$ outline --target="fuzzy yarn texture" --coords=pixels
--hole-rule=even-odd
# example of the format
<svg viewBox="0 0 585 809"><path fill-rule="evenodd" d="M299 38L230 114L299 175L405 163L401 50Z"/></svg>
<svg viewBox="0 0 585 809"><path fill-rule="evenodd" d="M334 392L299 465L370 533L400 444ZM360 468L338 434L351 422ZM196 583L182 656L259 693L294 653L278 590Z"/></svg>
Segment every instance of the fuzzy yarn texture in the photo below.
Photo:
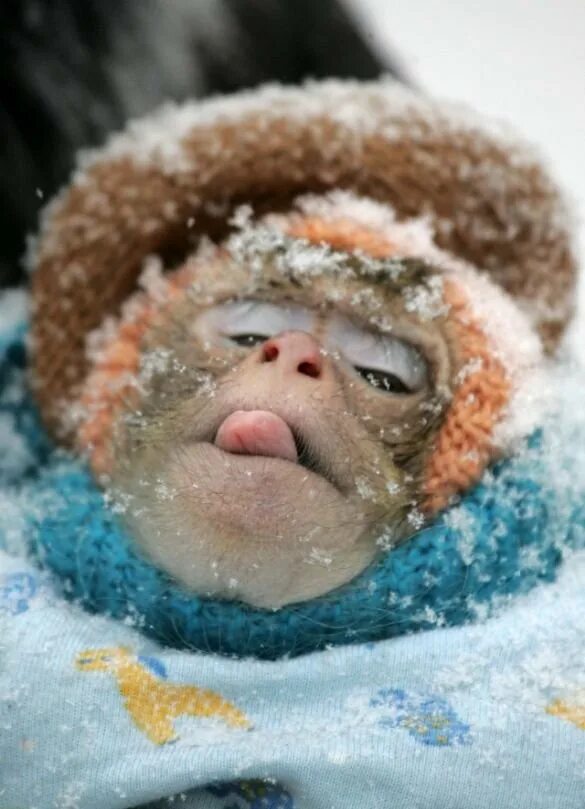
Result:
<svg viewBox="0 0 585 809"><path fill-rule="evenodd" d="M471 492L429 526L383 557L348 585L326 596L273 611L252 608L239 603L198 597L178 587L137 552L81 461L53 448L45 434L25 384L24 329L0 341L0 418L10 422L20 441L18 457L1 472L2 494L13 492L20 505L18 531L10 515L0 522L0 545L12 550L22 541L42 565L52 571L67 596L89 610L132 621L147 635L170 646L243 657L250 656L267 659L298 655L334 645L378 640L437 626L455 626L472 619L485 617L515 594L526 592L542 581L552 580L569 548L585 545L585 499L563 487L565 495L558 497L547 464L546 436L535 435L514 458L498 463ZM568 480L575 477L567 467Z"/></svg>

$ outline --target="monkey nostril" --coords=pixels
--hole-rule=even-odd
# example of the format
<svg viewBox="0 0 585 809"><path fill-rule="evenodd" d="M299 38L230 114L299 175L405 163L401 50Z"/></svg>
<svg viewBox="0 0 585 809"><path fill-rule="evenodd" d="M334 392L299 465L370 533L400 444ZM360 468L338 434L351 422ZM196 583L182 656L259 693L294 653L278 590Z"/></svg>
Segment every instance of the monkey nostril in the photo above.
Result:
<svg viewBox="0 0 585 809"><path fill-rule="evenodd" d="M274 342L266 342L263 347L262 354L262 360L265 362L271 362L278 358L279 354L279 350L277 346Z"/></svg>
<svg viewBox="0 0 585 809"><path fill-rule="evenodd" d="M320 378L323 368L319 346L311 335L301 332L285 332L262 343L260 354L260 363L267 363L276 362L286 373L296 373L313 378Z"/></svg>
<svg viewBox="0 0 585 809"><path fill-rule="evenodd" d="M321 372L320 367L317 363L309 361L303 361L298 365L297 369L300 374L306 375L313 378L318 378Z"/></svg>

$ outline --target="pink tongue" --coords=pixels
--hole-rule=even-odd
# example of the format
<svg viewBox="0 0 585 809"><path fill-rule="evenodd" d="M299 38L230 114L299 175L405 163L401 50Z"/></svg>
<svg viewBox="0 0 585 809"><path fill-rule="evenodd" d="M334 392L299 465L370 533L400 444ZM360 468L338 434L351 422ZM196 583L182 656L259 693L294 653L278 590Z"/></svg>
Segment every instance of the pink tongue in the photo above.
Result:
<svg viewBox="0 0 585 809"><path fill-rule="evenodd" d="M259 410L251 411L236 411L226 418L219 428L214 444L227 452L254 455L277 457L297 462L298 456L292 432L284 420L272 412Z"/></svg>

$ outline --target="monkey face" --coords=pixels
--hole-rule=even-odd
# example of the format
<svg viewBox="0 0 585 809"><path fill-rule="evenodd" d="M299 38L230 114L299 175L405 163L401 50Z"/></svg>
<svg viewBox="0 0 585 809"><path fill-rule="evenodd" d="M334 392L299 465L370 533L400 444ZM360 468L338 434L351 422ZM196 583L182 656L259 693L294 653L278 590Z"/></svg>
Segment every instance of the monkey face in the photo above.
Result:
<svg viewBox="0 0 585 809"><path fill-rule="evenodd" d="M440 287L433 272L416 262L392 284L362 274L359 260L348 272L298 277L267 261L260 272L222 257L199 266L188 292L166 307L143 334L139 380L116 422L110 475L111 487L133 536L155 563L197 593L241 599L253 605L272 608L322 595L356 576L380 553L423 525L421 479L423 463L449 397L452 362ZM426 296L427 307L411 307L413 295Z"/></svg>

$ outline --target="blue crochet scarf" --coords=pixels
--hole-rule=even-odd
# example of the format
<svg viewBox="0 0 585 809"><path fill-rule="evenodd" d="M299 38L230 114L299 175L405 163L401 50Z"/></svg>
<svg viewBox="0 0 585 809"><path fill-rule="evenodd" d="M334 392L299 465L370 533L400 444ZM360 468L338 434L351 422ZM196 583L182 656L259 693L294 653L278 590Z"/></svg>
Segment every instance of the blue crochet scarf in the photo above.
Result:
<svg viewBox="0 0 585 809"><path fill-rule="evenodd" d="M269 659L302 654L334 645L378 640L439 625L456 625L488 614L515 594L526 592L540 582L552 580L567 548L584 544L585 498L556 491L547 464L546 433L535 434L514 458L498 463L471 492L424 530L382 558L347 585L326 596L272 611L216 599L201 598L185 591L141 556L106 504L88 471L79 461L52 447L41 426L25 384L24 328L0 338L0 420L11 423L19 442L16 460L0 465L0 488L18 498L24 519L24 540L29 551L57 578L63 592L88 610L134 621L146 635L178 648ZM0 547L7 544L8 527L0 522Z"/></svg>

